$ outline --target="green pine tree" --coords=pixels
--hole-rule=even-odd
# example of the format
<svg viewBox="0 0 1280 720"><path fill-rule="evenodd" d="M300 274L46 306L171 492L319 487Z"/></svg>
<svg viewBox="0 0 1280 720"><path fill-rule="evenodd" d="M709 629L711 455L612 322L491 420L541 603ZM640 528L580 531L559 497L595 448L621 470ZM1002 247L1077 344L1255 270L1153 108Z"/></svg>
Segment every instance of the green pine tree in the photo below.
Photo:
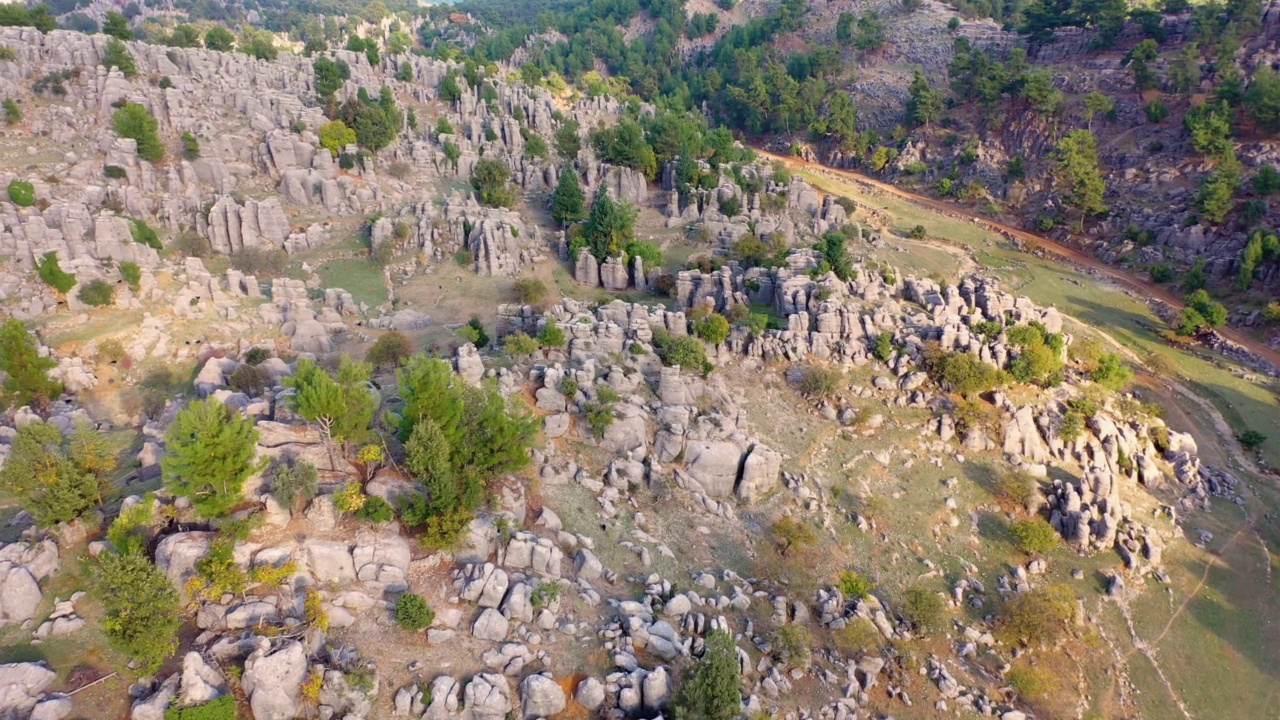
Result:
<svg viewBox="0 0 1280 720"><path fill-rule="evenodd" d="M48 378L46 372L58 365L51 357L40 357L36 340L21 321L15 318L9 318L0 323L0 370L5 376L3 387L3 407L28 405L38 395L52 400L62 393L61 384Z"/></svg>
<svg viewBox="0 0 1280 720"><path fill-rule="evenodd" d="M736 646L728 633L722 630L715 630L707 635L705 652L679 688L672 707L674 720L733 720L741 713L741 679Z"/></svg>
<svg viewBox="0 0 1280 720"><path fill-rule="evenodd" d="M1073 130L1060 140L1057 147L1058 181L1065 186L1064 198L1067 203L1081 212L1080 226L1082 229L1084 217L1104 213L1107 208L1103 199L1106 187L1098 165L1096 139L1089 130Z"/></svg>
<svg viewBox="0 0 1280 720"><path fill-rule="evenodd" d="M586 218L585 206L585 197L576 170L567 163L563 169L552 199L552 218L558 223L565 226L578 222Z"/></svg>
<svg viewBox="0 0 1280 720"><path fill-rule="evenodd" d="M225 516L242 498L241 491L246 478L264 468L254 458L258 434L251 421L212 398L190 404L176 416L166 435L166 455L161 462L166 488L175 494L189 497L202 517L213 518Z"/></svg>

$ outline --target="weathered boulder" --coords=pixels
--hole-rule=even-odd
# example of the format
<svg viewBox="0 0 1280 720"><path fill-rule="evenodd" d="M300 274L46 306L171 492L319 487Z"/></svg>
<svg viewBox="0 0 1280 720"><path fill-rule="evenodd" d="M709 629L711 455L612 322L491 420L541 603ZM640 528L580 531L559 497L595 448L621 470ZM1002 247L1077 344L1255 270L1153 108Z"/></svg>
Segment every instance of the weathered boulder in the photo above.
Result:
<svg viewBox="0 0 1280 720"><path fill-rule="evenodd" d="M567 703L563 689L550 676L543 674L533 674L525 678L520 685L521 711L524 720L535 720L539 718L550 718L563 711Z"/></svg>
<svg viewBox="0 0 1280 720"><path fill-rule="evenodd" d="M513 707L510 696L510 689L506 679L503 675L488 673L482 673L475 675L464 691L465 711L470 713L473 720L503 720Z"/></svg>
<svg viewBox="0 0 1280 720"><path fill-rule="evenodd" d="M254 720L291 720L297 716L300 710L301 688L308 671L306 652L301 643L294 640L287 640L272 652L270 639L260 638L256 649L245 661L242 683L249 700Z"/></svg>
<svg viewBox="0 0 1280 720"><path fill-rule="evenodd" d="M196 574L195 565L199 560L208 555L212 533L205 532L190 531L174 533L161 540L156 549L156 565L176 587L181 588L187 579Z"/></svg>
<svg viewBox="0 0 1280 720"><path fill-rule="evenodd" d="M738 484L737 496L748 503L755 502L772 490L779 486L779 476L782 458L781 454L757 442L746 457L742 466L742 476Z"/></svg>
<svg viewBox="0 0 1280 720"><path fill-rule="evenodd" d="M180 704L188 706L206 703L226 693L228 688L225 678L214 668L206 662L200 653L192 651L187 653L184 657L179 698Z"/></svg>
<svg viewBox="0 0 1280 720"><path fill-rule="evenodd" d="M56 674L42 663L14 663L0 665L0 717L9 718L26 717L34 708L39 698L53 683L57 678Z"/></svg>
<svg viewBox="0 0 1280 720"><path fill-rule="evenodd" d="M734 492L742 460L742 454L738 447L731 442L698 440L689 442L686 448L686 470L689 476L700 485L707 495L718 497L731 496Z"/></svg>

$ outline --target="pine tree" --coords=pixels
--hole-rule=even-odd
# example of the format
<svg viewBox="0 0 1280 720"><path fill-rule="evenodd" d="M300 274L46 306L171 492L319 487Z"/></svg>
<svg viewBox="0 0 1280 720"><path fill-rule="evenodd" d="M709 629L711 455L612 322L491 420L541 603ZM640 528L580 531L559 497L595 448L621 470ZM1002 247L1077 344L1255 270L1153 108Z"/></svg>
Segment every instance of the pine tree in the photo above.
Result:
<svg viewBox="0 0 1280 720"><path fill-rule="evenodd" d="M1101 214L1107 209L1103 199L1106 187L1098 166L1096 139L1089 130L1073 130L1060 140L1057 147L1058 173L1058 182L1065 185L1064 200L1081 212L1080 228L1082 228L1084 216Z"/></svg>
<svg viewBox="0 0 1280 720"><path fill-rule="evenodd" d="M225 516L242 498L241 491L246 479L264 466L254 460L258 433L249 420L233 412L216 400L212 398L190 404L176 416L166 435L166 455L161 462L166 488L175 494L188 497L202 516L210 518Z"/></svg>
<svg viewBox="0 0 1280 720"><path fill-rule="evenodd" d="M910 95L906 105L906 113L908 121L914 124L927 126L940 119L944 108L944 98L941 92L932 88L921 70L917 68L914 73L913 79L908 88Z"/></svg>
<svg viewBox="0 0 1280 720"><path fill-rule="evenodd" d="M722 630L714 630L706 636L704 655L695 665L687 678L681 683L672 707L674 720L732 720L741 713L741 689L742 683L736 646L728 633Z"/></svg>
<svg viewBox="0 0 1280 720"><path fill-rule="evenodd" d="M182 623L177 593L165 575L142 553L103 553L94 569L94 593L101 603L104 616L102 626L109 643L115 650L140 662L140 673L152 673L178 649L177 632Z"/></svg>
<svg viewBox="0 0 1280 720"><path fill-rule="evenodd" d="M570 254L575 260L579 250L585 247L600 261L619 256L624 253L626 245L635 239L634 226L636 215L635 210L624 203L614 201L603 189L599 194L593 206L582 235L571 243Z"/></svg>
<svg viewBox="0 0 1280 720"><path fill-rule="evenodd" d="M3 387L3 407L26 405L39 395L51 400L62 393L61 384L48 378L46 372L58 365L51 357L40 357L35 338L21 321L15 318L9 318L0 323L0 370L5 376Z"/></svg>
<svg viewBox="0 0 1280 720"><path fill-rule="evenodd" d="M137 75L137 68L127 48L121 40L113 37L108 40L102 60L103 66L108 68L115 67L126 76L131 77Z"/></svg>
<svg viewBox="0 0 1280 720"><path fill-rule="evenodd" d="M551 213L553 220L564 226L579 222L586 218L585 205L585 197L576 171L569 163L562 170L561 175L553 196Z"/></svg>
<svg viewBox="0 0 1280 720"><path fill-rule="evenodd" d="M20 504L43 527L73 520L99 504L101 500L97 478L90 472L76 465L62 447L63 437L58 427L34 420L22 426L14 437L9 457L4 466L5 488L17 497Z"/></svg>
<svg viewBox="0 0 1280 720"><path fill-rule="evenodd" d="M1244 96L1244 104L1250 117L1262 128L1272 134L1280 132L1280 76L1267 65L1263 65L1255 73Z"/></svg>
<svg viewBox="0 0 1280 720"><path fill-rule="evenodd" d="M367 385L373 368L370 363L353 361L343 357L336 379L309 359L301 359L293 376L286 380L286 384L295 390L288 403L302 418L319 425L327 444L362 443L368 438L371 424L378 402Z"/></svg>

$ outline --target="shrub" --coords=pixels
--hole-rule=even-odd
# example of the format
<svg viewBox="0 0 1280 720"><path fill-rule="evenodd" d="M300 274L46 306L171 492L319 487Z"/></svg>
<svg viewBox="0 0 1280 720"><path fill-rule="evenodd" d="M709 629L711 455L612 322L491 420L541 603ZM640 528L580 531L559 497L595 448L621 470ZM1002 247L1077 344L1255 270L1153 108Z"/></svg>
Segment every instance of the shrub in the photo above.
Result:
<svg viewBox="0 0 1280 720"><path fill-rule="evenodd" d="M1120 355L1113 353L1106 353L1099 357L1097 368L1091 372L1091 379L1103 387L1115 392L1122 390L1133 379L1133 371Z"/></svg>
<svg viewBox="0 0 1280 720"><path fill-rule="evenodd" d="M1040 499L1037 480L1022 470L1007 468L997 472L994 482L993 493L997 500L1007 503L1019 508L1033 507Z"/></svg>
<svg viewBox="0 0 1280 720"><path fill-rule="evenodd" d="M873 354L877 359L887 363L892 356L895 350L893 333L886 331L879 333L876 339Z"/></svg>
<svg viewBox="0 0 1280 720"><path fill-rule="evenodd" d="M844 385L844 375L838 368L813 366L805 370L799 385L800 392L807 397L816 400L838 394Z"/></svg>
<svg viewBox="0 0 1280 720"><path fill-rule="evenodd" d="M518 303L538 306L544 303L549 295L549 290L545 282L538 278L520 278L513 283L511 292L513 299Z"/></svg>
<svg viewBox="0 0 1280 720"><path fill-rule="evenodd" d="M510 355L514 357L526 357L536 353L540 346L538 341L524 332L516 332L506 337L503 342L503 348Z"/></svg>
<svg viewBox="0 0 1280 720"><path fill-rule="evenodd" d="M585 405L586 420L593 435L596 439L602 439L607 431L612 425L615 418L612 406L608 403L590 402Z"/></svg>
<svg viewBox="0 0 1280 720"><path fill-rule="evenodd" d="M314 465L304 460L297 460L291 465L284 466L279 469L272 484L272 491L278 502L283 506L290 509L294 508L299 500L305 503L315 497L318 487L318 472Z"/></svg>
<svg viewBox="0 0 1280 720"><path fill-rule="evenodd" d="M773 649L774 655L778 662L784 665L803 669L808 667L811 661L811 655L810 646L813 640L807 629L803 625L795 624L786 624L779 628L773 638Z"/></svg>
<svg viewBox="0 0 1280 720"><path fill-rule="evenodd" d="M694 665L686 678L678 687L672 706L674 720L732 720L739 715L742 703L741 692L742 683L736 646L731 636L723 630L714 630L707 635L704 654Z"/></svg>
<svg viewBox="0 0 1280 720"><path fill-rule="evenodd" d="M541 346L547 348L556 348L563 347L566 341L564 333L553 320L548 320L544 326L539 331L537 338Z"/></svg>
<svg viewBox="0 0 1280 720"><path fill-rule="evenodd" d="M101 493L95 471L114 469L114 457L104 456L100 437L94 437L91 430L83 437L85 449L64 448L62 434L56 426L34 420L20 427L12 441L10 454L4 469L6 490L13 493L22 507L34 518L41 528L76 519L101 502Z"/></svg>
<svg viewBox="0 0 1280 720"><path fill-rule="evenodd" d="M271 374L264 368L246 363L237 368L228 378L228 386L233 390L254 397L258 396L265 388L271 387L275 382Z"/></svg>
<svg viewBox="0 0 1280 720"><path fill-rule="evenodd" d="M5 98L3 102L3 108L5 116L5 120L7 124L12 125L21 121L22 117L22 113L20 108L16 102L11 98Z"/></svg>
<svg viewBox="0 0 1280 720"><path fill-rule="evenodd" d="M1247 449L1255 449L1267 440L1267 436L1255 430L1249 429L1239 434L1237 438L1241 445Z"/></svg>
<svg viewBox="0 0 1280 720"><path fill-rule="evenodd" d="M144 554L128 554L104 553L99 559L93 574L94 594L102 604L104 633L113 649L139 662L142 674L151 674L178 649L177 631L182 622L179 612L178 596L168 579Z"/></svg>
<svg viewBox="0 0 1280 720"><path fill-rule="evenodd" d="M804 550L816 542L817 537L813 530L808 524L790 517L782 517L772 525L772 539L780 554L785 557L793 550Z"/></svg>
<svg viewBox="0 0 1280 720"><path fill-rule="evenodd" d="M1052 549L1058 545L1059 537L1055 529L1043 519L1039 517L1013 523L1009 529L1014 538L1017 545L1021 550L1029 555L1040 555Z"/></svg>
<svg viewBox="0 0 1280 720"><path fill-rule="evenodd" d="M934 631L942 628L946 618L946 606L941 597L937 593L918 586L914 586L906 590L903 606L903 614L916 628L922 631Z"/></svg>
<svg viewBox="0 0 1280 720"><path fill-rule="evenodd" d="M490 339L485 330L482 323L478 317L473 316L468 323L457 330L458 335L478 348L484 348L489 344Z"/></svg>
<svg viewBox="0 0 1280 720"><path fill-rule="evenodd" d="M104 168L104 175L110 179L123 179L127 177L127 172L123 167L116 165L106 165Z"/></svg>
<svg viewBox="0 0 1280 720"><path fill-rule="evenodd" d="M413 345L409 338L403 333L393 329L379 337L367 352L365 360L377 367L388 366L400 366L413 352Z"/></svg>
<svg viewBox="0 0 1280 720"><path fill-rule="evenodd" d="M1175 273L1172 267L1166 262L1161 261L1153 265L1149 269L1149 274L1152 282L1159 283L1164 283L1172 281L1175 277Z"/></svg>
<svg viewBox="0 0 1280 720"><path fill-rule="evenodd" d="M36 337L29 332L23 322L15 318L7 318L0 322L0 371L4 376L3 387L3 407L27 405L38 397L54 399L63 392L61 384L48 378L46 372L58 365L51 357L40 357Z"/></svg>
<svg viewBox="0 0 1280 720"><path fill-rule="evenodd" d="M162 245L155 230L148 225L145 221L138 219L132 219L130 223L130 231L132 239L136 242L158 250L162 249Z"/></svg>
<svg viewBox="0 0 1280 720"><path fill-rule="evenodd" d="M190 161L197 160L200 156L200 148L199 141L193 133L189 132L183 132L180 139L183 145L183 154L184 158Z"/></svg>
<svg viewBox="0 0 1280 720"><path fill-rule="evenodd" d="M140 288L141 272L140 267L136 262L130 261L121 261L118 266L122 280L128 285L133 292L138 292Z"/></svg>
<svg viewBox="0 0 1280 720"><path fill-rule="evenodd" d="M656 330L653 334L653 344L656 352L665 364L669 366L678 366L685 369L700 371L705 371L711 366L706 358L705 346L695 338L688 336L675 336L662 330Z"/></svg>
<svg viewBox="0 0 1280 720"><path fill-rule="evenodd" d="M724 316L717 313L711 313L694 322L694 331L696 336L713 345L719 345L727 339L730 333L730 323Z"/></svg>
<svg viewBox="0 0 1280 720"><path fill-rule="evenodd" d="M926 371L937 382L945 388L966 396L980 395L1003 384L1005 377L1003 373L968 353L940 351L935 344L930 343L925 348L924 364Z"/></svg>
<svg viewBox="0 0 1280 720"><path fill-rule="evenodd" d="M231 266L246 275L251 275L257 278L264 278L277 277L283 274L288 264L288 257L284 250L277 248L246 248L229 256Z"/></svg>
<svg viewBox="0 0 1280 720"><path fill-rule="evenodd" d="M470 182L480 203L490 207L514 207L517 199L516 191L510 184L512 173L511 168L503 161L491 158L485 158L478 161L473 169Z"/></svg>
<svg viewBox="0 0 1280 720"><path fill-rule="evenodd" d="M413 593L406 592L397 599L395 610L395 617L400 626L407 631L414 632L420 631L430 626L434 620L435 613L423 597Z"/></svg>
<svg viewBox="0 0 1280 720"><path fill-rule="evenodd" d="M922 225L917 225L908 230L908 237L914 239L924 239L927 235L926 228Z"/></svg>
<svg viewBox="0 0 1280 720"><path fill-rule="evenodd" d="M49 251L43 255L37 266L38 275L42 281L59 292L64 294L70 291L77 282L75 276L62 270L55 251Z"/></svg>
<svg viewBox="0 0 1280 720"><path fill-rule="evenodd" d="M338 157L346 146L355 144L357 139L355 131L351 129L340 119L335 119L320 126L318 130L321 146L330 151L332 157Z"/></svg>
<svg viewBox="0 0 1280 720"><path fill-rule="evenodd" d="M996 628L997 637L1009 643L1020 643L1031 646L1053 643L1067 632L1068 624L1074 616L1075 597L1070 589L1062 585L1050 585L1014 595L1005 602L999 613Z"/></svg>
<svg viewBox="0 0 1280 720"><path fill-rule="evenodd" d="M134 103L126 102L112 115L112 123L115 131L120 137L136 140L138 156L155 163L164 158L164 148L158 134L158 122L144 106Z"/></svg>
<svg viewBox="0 0 1280 720"><path fill-rule="evenodd" d="M258 366L273 356L271 349L260 346L255 346L248 349L243 355L242 360L245 364Z"/></svg>
<svg viewBox="0 0 1280 720"><path fill-rule="evenodd" d="M251 421L237 413L233 413L218 401L211 398L203 401L193 402L178 414L166 433L166 454L161 463L166 487L170 492L190 498L196 510L203 516L209 518L225 516L242 498L242 485L247 478L263 467L254 459L258 434Z"/></svg>
<svg viewBox="0 0 1280 720"><path fill-rule="evenodd" d="M874 584L869 580L860 576L855 570L844 570L835 586L846 599L866 598L874 588Z"/></svg>
<svg viewBox="0 0 1280 720"><path fill-rule="evenodd" d="M115 289L113 284L103 279L96 279L82 285L78 294L78 299L85 304L94 307L101 307L109 305L113 302Z"/></svg>
<svg viewBox="0 0 1280 720"><path fill-rule="evenodd" d="M391 522L395 516L392 506L382 498L376 495L367 495L363 503L354 513L356 518L377 524Z"/></svg>
<svg viewBox="0 0 1280 720"><path fill-rule="evenodd" d="M1008 671L1005 678L1009 685L1019 697L1032 701L1039 700L1058 689L1058 681L1053 674L1041 668L1024 663L1020 663Z"/></svg>
<svg viewBox="0 0 1280 720"><path fill-rule="evenodd" d="M8 197L14 204L23 207L31 207L35 202L35 190L33 184L27 181L15 179L8 184Z"/></svg>

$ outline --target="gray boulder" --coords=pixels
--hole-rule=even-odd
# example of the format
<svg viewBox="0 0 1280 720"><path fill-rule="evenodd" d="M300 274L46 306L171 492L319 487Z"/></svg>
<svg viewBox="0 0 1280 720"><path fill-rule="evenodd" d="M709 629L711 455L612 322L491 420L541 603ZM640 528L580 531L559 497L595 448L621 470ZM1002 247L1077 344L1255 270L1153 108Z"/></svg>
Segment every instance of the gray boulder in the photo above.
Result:
<svg viewBox="0 0 1280 720"><path fill-rule="evenodd" d="M529 675L520 685L521 711L524 720L533 720L552 717L564 710L567 704L564 692L557 682L546 675L540 674Z"/></svg>
<svg viewBox="0 0 1280 720"><path fill-rule="evenodd" d="M13 663L0 665L0 717L24 717L34 709L40 696L56 681L57 674L41 663Z"/></svg>
<svg viewBox="0 0 1280 720"><path fill-rule="evenodd" d="M476 675L464 690L465 711L470 713L472 720L504 720L508 712L512 710L509 685L505 677L499 674L481 673Z"/></svg>
<svg viewBox="0 0 1280 720"><path fill-rule="evenodd" d="M249 698L254 720L292 720L298 715L300 708L301 687L307 675L308 667L305 649L299 641L287 640L272 652L270 640L263 638L258 641L258 648L246 659L242 680L245 691Z"/></svg>

